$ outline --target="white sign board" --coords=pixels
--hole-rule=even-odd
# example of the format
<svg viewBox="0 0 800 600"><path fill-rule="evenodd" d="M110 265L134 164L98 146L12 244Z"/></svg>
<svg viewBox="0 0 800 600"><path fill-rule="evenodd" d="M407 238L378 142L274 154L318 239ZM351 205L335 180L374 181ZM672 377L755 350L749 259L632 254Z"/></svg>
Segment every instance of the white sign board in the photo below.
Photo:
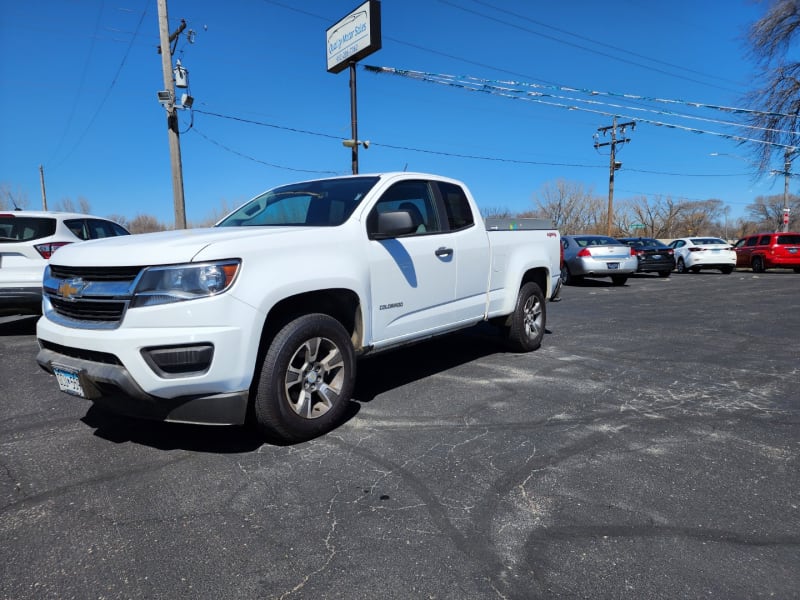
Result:
<svg viewBox="0 0 800 600"><path fill-rule="evenodd" d="M345 69L350 63L355 62L381 48L380 9L380 2L376 0L368 0L338 22L326 30L327 71L337 73Z"/></svg>

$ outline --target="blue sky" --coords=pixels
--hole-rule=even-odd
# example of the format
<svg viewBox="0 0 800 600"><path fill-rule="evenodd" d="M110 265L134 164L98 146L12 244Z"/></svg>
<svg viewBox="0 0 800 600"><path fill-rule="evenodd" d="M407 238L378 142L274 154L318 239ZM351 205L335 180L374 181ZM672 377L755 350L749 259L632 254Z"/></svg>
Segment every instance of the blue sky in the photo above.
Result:
<svg viewBox="0 0 800 600"><path fill-rule="evenodd" d="M722 199L736 218L756 196L783 194L782 177L754 177L747 149L729 137L743 132L729 125L737 115L710 107L744 107L742 97L753 84L754 67L744 54L743 33L766 8L749 0L628 0L553 2L482 0L382 0L382 49L360 61L357 71L358 133L371 147L359 151L360 173L402 169L439 173L466 181L481 207L522 211L532 209L534 194L559 180L579 183L601 197L608 197L608 148L595 149L593 135L617 114L620 121L639 120L616 158L624 164L615 177L615 201L642 195L694 200ZM38 166L44 167L48 204L85 197L95 215L152 215L168 225L173 222L173 197L165 114L155 94L163 88L156 0L0 0L0 185L28 201L28 208L42 208ZM194 110L179 113L187 220L199 222L226 203L230 208L273 186L307 178L351 173L351 153L340 141L351 137L349 73L326 72L325 30L361 4L361 0L168 0L171 31L184 19L195 34L192 44L182 35L175 56L188 70ZM367 72L364 65L417 72L421 78ZM475 83L485 91L467 90Z"/></svg>

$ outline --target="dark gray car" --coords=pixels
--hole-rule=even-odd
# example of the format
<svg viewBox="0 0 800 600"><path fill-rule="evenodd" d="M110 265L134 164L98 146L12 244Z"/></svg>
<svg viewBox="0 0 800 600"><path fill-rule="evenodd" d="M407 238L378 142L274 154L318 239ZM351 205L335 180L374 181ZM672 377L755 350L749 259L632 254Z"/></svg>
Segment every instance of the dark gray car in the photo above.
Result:
<svg viewBox="0 0 800 600"><path fill-rule="evenodd" d="M635 237L628 238L617 238L623 243L633 248L636 254L638 261L637 272L656 272L660 277L664 278L669 277L675 266L674 250L663 243L653 238Z"/></svg>

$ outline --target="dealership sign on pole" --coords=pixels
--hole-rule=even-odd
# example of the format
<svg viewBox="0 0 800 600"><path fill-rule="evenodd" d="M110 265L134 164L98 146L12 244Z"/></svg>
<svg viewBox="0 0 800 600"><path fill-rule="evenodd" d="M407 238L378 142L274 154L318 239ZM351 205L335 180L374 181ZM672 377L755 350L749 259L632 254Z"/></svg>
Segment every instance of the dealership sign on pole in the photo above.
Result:
<svg viewBox="0 0 800 600"><path fill-rule="evenodd" d="M353 63L381 48L380 4L379 0L368 0L354 10L335 24L326 30L327 70L332 73L337 73L343 70Z"/></svg>
<svg viewBox="0 0 800 600"><path fill-rule="evenodd" d="M358 173L358 147L362 144L366 150L369 141L362 141L358 139L357 117L356 62L381 48L381 33L380 4L379 0L367 0L350 13L326 30L327 72L338 73L349 67L350 75L351 121L352 136L350 140L344 140L343 144L351 149L353 175Z"/></svg>

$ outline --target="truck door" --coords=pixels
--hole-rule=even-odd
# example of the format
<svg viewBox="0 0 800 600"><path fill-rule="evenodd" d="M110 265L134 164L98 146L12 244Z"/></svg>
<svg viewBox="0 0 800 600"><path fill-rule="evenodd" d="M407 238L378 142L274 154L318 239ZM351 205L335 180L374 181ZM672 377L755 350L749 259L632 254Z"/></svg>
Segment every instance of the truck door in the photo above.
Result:
<svg viewBox="0 0 800 600"><path fill-rule="evenodd" d="M422 180L408 180L399 182L388 188L377 202L367 219L368 232L375 225L378 213L401 210L408 210L417 226L415 231L395 238L368 241L369 264L371 281L371 315L374 347L378 347L448 327L453 323L452 306L455 297L457 261L451 242L452 235L442 227L433 190L429 182Z"/></svg>

